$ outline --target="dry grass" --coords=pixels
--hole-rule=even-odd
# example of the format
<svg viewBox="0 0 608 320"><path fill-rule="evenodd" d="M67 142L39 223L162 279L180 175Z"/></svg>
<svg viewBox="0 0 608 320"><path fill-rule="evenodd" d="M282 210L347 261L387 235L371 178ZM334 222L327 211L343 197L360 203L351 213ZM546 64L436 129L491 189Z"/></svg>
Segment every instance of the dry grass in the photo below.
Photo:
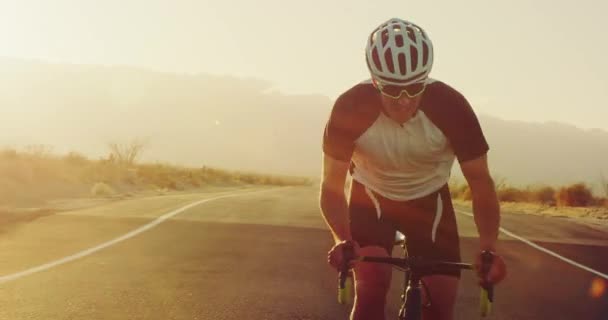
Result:
<svg viewBox="0 0 608 320"><path fill-rule="evenodd" d="M155 190L171 191L193 189L209 186L254 185L273 185L278 186L311 184L311 180L306 178L231 171L208 167L196 168L181 167L169 164L145 164L127 163L108 159L92 160L81 154L73 152L62 156L52 154L48 148L33 146L23 150L9 149L0 150L0 206L34 206L50 199L94 196L103 197L140 191Z"/></svg>
<svg viewBox="0 0 608 320"><path fill-rule="evenodd" d="M536 204L548 207L575 207L586 208L603 207L608 208L608 193L604 196L594 196L590 187L583 183L578 183L557 188L549 186L529 186L523 189L514 187L507 184L501 179L496 185L497 196L501 202L508 203L525 203ZM467 184L458 181L454 181L450 183L453 198L461 200L471 200L471 195L470 190Z"/></svg>
<svg viewBox="0 0 608 320"><path fill-rule="evenodd" d="M501 210L513 213L547 216L553 216L573 218L588 222L592 220L595 226L599 222L603 227L608 219L608 194L602 197L593 195L590 189L587 185L580 183L555 188L550 186L530 186L523 188L517 188L506 184L503 179L501 182L496 184L497 195L501 203ZM471 195L470 190L466 184L458 181L452 181L450 185L454 202L463 205L470 206Z"/></svg>

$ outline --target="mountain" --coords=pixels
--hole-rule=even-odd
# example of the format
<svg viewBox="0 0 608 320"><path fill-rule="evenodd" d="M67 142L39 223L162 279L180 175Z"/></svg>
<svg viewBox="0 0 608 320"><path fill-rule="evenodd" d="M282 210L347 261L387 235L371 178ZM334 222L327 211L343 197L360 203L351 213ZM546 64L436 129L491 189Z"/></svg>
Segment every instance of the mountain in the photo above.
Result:
<svg viewBox="0 0 608 320"><path fill-rule="evenodd" d="M261 80L199 74L171 74L129 67L76 65L0 59L0 126L3 132L0 136L0 146L17 147L28 145L47 145L62 153L77 151L93 157L101 157L107 154L109 142L127 142L138 137L148 141L141 160L167 162L192 166L213 166L231 169L318 176L321 163L321 140L323 128L333 102L329 97L318 95L287 95L274 90L271 83ZM556 185L581 181L598 184L602 171L608 177L608 132L600 130L584 130L567 124L508 121L481 114L479 118L491 147L490 158L491 170L498 180L517 185L543 183Z"/></svg>
<svg viewBox="0 0 608 320"><path fill-rule="evenodd" d="M558 185L579 182L585 182L591 185L599 185L603 177L608 178L608 132L599 129L585 130L568 124L551 122L539 123L516 121L507 121L482 114L479 118L491 148L489 158L494 176L516 185L543 184Z"/></svg>

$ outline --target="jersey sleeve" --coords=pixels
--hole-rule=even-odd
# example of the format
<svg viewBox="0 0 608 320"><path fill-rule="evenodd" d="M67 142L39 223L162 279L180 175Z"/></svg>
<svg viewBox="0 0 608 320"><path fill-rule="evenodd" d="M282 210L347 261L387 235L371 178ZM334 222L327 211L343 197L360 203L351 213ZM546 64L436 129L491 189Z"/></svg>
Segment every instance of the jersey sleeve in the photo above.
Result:
<svg viewBox="0 0 608 320"><path fill-rule="evenodd" d="M339 97L336 101L333 107L329 118L325 126L322 145L324 153L334 159L347 162L351 159L355 146L355 141L357 138L356 132L352 126L351 116L349 115L347 103L348 103L344 97Z"/></svg>
<svg viewBox="0 0 608 320"><path fill-rule="evenodd" d="M455 116L458 121L458 127L452 128L448 131L448 138L451 142L459 162L463 162L475 159L486 154L490 149L477 117L467 100L460 94L456 102L460 109Z"/></svg>
<svg viewBox="0 0 608 320"><path fill-rule="evenodd" d="M444 134L448 140L457 158L460 163L477 158L486 154L489 150L489 146L483 132L477 117L473 109L465 97L457 91L444 84L441 85L445 87L433 99L432 106L429 110L432 119Z"/></svg>

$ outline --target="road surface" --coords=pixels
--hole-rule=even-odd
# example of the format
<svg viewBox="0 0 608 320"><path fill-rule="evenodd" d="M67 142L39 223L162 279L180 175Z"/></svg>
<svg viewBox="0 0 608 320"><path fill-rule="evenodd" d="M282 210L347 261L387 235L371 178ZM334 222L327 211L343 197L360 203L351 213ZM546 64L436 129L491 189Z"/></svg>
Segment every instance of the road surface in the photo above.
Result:
<svg viewBox="0 0 608 320"><path fill-rule="evenodd" d="M0 227L0 319L211 319L215 320L258 319L347 319L349 308L336 304L336 273L325 262L326 252L331 246L331 239L318 210L318 191L314 186L289 188L237 190L218 193L185 194L118 201L85 209L40 216ZM504 212L502 227L519 239L501 233L500 249L509 267L509 276L496 290L496 301L491 319L553 319L608 320L608 279L608 233L565 219L511 214ZM472 273L464 272L456 309L456 319L478 319L479 292ZM466 207L460 207L458 215L463 260L470 261L477 248L476 229ZM392 320L397 312L401 277L395 273L387 312Z"/></svg>

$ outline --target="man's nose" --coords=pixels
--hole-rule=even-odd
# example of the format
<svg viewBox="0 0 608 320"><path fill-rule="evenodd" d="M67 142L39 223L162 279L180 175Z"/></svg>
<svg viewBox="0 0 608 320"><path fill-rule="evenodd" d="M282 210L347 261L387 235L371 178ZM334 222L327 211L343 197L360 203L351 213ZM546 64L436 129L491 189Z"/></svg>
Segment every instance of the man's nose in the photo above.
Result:
<svg viewBox="0 0 608 320"><path fill-rule="evenodd" d="M397 100L397 104L401 106L406 107L410 106L413 102L413 99L411 99L404 94L398 99Z"/></svg>

